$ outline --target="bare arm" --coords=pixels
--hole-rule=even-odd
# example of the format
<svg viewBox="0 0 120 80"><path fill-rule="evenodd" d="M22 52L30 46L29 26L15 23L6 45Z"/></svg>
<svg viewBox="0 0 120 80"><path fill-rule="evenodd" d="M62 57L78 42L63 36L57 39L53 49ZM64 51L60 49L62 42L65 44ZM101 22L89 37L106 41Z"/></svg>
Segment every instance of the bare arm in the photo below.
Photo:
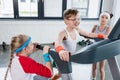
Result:
<svg viewBox="0 0 120 80"><path fill-rule="evenodd" d="M94 33L96 29L96 26L98 25L94 25L94 27L93 27L91 32Z"/></svg>
<svg viewBox="0 0 120 80"><path fill-rule="evenodd" d="M47 61L45 65L50 71L52 75L53 76L49 79L52 80L57 80L60 76L60 74L58 73L53 75L52 72L53 74L53 69L51 61ZM51 48L49 46L45 46L43 49L43 54L45 54L43 55L48 54L48 50ZM47 56L47 58L48 58L48 57Z"/></svg>
<svg viewBox="0 0 120 80"><path fill-rule="evenodd" d="M63 46L61 44L63 40L66 36L65 31L61 31L58 36L58 38L55 42L55 48L58 46Z"/></svg>
<svg viewBox="0 0 120 80"><path fill-rule="evenodd" d="M110 33L111 29L111 27L107 27L107 28L105 35L106 39ZM94 33L96 29L97 24L96 26L95 24L91 32L93 32Z"/></svg>
<svg viewBox="0 0 120 80"><path fill-rule="evenodd" d="M63 47L61 43L62 43L63 39L66 38L66 32L65 31L61 31L58 36L58 38L55 42L55 48L57 48L59 46ZM60 57L61 60L65 61L69 61L69 52L64 50L60 50L58 53Z"/></svg>
<svg viewBox="0 0 120 80"><path fill-rule="evenodd" d="M89 33L84 31L79 28L75 29L79 32L79 34L84 36L94 38L98 36L98 34L94 33Z"/></svg>
<svg viewBox="0 0 120 80"><path fill-rule="evenodd" d="M51 71L52 74L52 65L51 61L47 62L46 62L45 66ZM49 46L45 46L43 49L43 54L49 53L48 52L48 51L50 47Z"/></svg>

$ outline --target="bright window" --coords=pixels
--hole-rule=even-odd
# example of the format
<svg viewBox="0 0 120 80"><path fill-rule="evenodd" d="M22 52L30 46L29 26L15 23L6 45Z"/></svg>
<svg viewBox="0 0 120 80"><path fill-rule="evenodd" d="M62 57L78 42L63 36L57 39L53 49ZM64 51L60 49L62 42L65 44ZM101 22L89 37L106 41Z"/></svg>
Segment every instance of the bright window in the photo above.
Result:
<svg viewBox="0 0 120 80"><path fill-rule="evenodd" d="M13 8L13 0L0 0L0 18L13 18L14 17Z"/></svg>
<svg viewBox="0 0 120 80"><path fill-rule="evenodd" d="M75 8L79 10L80 12L80 14L81 18L90 19L98 19L99 13L100 15L101 7L102 0L0 0L0 18L7 18L24 19L63 19L63 14L64 10L66 10L68 8Z"/></svg>
<svg viewBox="0 0 120 80"><path fill-rule="evenodd" d="M62 17L62 0L44 0L44 17ZM60 4L55 4L58 3Z"/></svg>
<svg viewBox="0 0 120 80"><path fill-rule="evenodd" d="M18 10L19 14L19 17L38 17L38 4L37 0L25 0L27 1L22 0L18 0L18 6L19 10L18 8L19 12Z"/></svg>
<svg viewBox="0 0 120 80"><path fill-rule="evenodd" d="M80 12L81 17L84 18L98 18L100 12L100 8L101 2L103 0L72 0L71 5L72 3L72 8L75 8L79 10Z"/></svg>

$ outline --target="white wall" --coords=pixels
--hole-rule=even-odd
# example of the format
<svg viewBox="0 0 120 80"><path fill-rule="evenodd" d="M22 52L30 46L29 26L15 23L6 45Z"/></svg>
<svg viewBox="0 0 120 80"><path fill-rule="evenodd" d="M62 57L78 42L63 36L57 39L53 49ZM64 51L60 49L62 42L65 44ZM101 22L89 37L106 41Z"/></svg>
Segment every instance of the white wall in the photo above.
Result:
<svg viewBox="0 0 120 80"><path fill-rule="evenodd" d="M110 13L112 13L114 15L113 11L114 7L113 9L115 0L103 0L102 12L107 11ZM110 23L114 21L113 18L112 18L109 23L112 28L114 26L113 23Z"/></svg>
<svg viewBox="0 0 120 80"><path fill-rule="evenodd" d="M32 37L32 40L35 41L42 43L50 43L56 40L57 38L57 36L59 32L60 31L64 28L66 27L64 23L64 21L60 20L62 21L38 21L40 20L36 21L18 21L12 20L14 21L0 21L0 44L4 41L8 43L9 45L11 37L15 35L22 34L26 34ZM81 21L81 25L80 26L83 30L88 31L90 31L93 26L93 25L97 23L97 21Z"/></svg>
<svg viewBox="0 0 120 80"><path fill-rule="evenodd" d="M113 13L114 16L113 17L110 24L113 28L116 22L120 16L120 11L119 7L120 3L120 0L103 0L103 4L102 11L108 11L112 13Z"/></svg>
<svg viewBox="0 0 120 80"><path fill-rule="evenodd" d="M114 16L111 23L113 24L111 25L115 25L116 21L120 18L120 8L119 10L120 4L120 0L114 0L113 9Z"/></svg>
<svg viewBox="0 0 120 80"><path fill-rule="evenodd" d="M103 11L113 12L113 6L114 0L103 0L102 12Z"/></svg>

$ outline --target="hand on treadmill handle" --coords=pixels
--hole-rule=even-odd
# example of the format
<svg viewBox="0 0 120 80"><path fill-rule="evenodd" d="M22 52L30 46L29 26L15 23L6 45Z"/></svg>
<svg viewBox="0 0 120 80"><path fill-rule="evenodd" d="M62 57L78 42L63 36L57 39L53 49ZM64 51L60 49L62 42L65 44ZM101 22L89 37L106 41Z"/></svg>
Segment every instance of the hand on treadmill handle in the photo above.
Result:
<svg viewBox="0 0 120 80"><path fill-rule="evenodd" d="M61 60L69 62L70 58L70 54L69 51L61 50L59 53L60 58Z"/></svg>
<svg viewBox="0 0 120 80"><path fill-rule="evenodd" d="M35 46L37 47L35 48L41 49L39 50L43 50L44 46L43 46L39 44Z"/></svg>

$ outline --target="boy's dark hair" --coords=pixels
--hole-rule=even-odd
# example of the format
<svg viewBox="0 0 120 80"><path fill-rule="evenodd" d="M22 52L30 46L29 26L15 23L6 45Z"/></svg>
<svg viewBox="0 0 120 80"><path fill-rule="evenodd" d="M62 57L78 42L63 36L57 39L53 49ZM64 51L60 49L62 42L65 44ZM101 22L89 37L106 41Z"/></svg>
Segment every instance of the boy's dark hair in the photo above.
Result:
<svg viewBox="0 0 120 80"><path fill-rule="evenodd" d="M68 9L64 11L64 16L63 14L64 18L65 19L69 19L72 15L76 16L77 15L79 11L76 9Z"/></svg>

